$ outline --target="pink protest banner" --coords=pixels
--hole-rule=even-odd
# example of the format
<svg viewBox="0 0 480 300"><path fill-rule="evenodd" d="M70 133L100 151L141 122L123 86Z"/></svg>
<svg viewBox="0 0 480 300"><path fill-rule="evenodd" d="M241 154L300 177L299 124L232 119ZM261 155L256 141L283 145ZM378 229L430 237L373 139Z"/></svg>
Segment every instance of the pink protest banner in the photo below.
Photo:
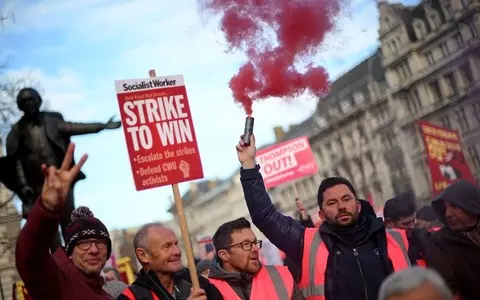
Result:
<svg viewBox="0 0 480 300"><path fill-rule="evenodd" d="M303 136L257 151L256 161L261 165L260 173L262 173L267 190L268 189L290 181L314 174L318 172L318 167L307 136Z"/></svg>

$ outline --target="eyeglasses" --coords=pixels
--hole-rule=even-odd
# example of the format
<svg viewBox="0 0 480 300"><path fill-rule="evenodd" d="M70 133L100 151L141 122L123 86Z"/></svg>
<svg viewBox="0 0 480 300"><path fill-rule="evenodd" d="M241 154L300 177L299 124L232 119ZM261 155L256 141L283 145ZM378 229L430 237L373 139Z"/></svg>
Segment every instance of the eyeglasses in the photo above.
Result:
<svg viewBox="0 0 480 300"><path fill-rule="evenodd" d="M92 244L96 244L95 245L99 250L103 250L107 248L107 241L105 240L81 240L83 241L79 241L76 246L80 249L83 250L88 250L91 248Z"/></svg>
<svg viewBox="0 0 480 300"><path fill-rule="evenodd" d="M253 242L247 241L246 241L229 246L229 248L237 247L239 246L245 251L251 251L251 250L254 244L255 245L259 248L262 248L262 240L257 240Z"/></svg>

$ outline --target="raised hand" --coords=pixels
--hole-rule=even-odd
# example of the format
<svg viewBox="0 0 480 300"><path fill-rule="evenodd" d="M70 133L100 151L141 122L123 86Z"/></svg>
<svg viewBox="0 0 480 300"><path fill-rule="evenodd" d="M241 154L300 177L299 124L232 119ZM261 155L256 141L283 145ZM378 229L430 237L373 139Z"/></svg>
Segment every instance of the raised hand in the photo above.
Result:
<svg viewBox="0 0 480 300"><path fill-rule="evenodd" d="M255 137L253 133L250 138L250 145L246 145L242 140L243 136L244 135L240 136L240 140L236 147L238 159L244 169L251 169L255 167L255 160L256 152Z"/></svg>
<svg viewBox="0 0 480 300"><path fill-rule="evenodd" d="M57 211L63 209L63 207L72 183L79 173L82 167L86 161L88 156L84 154L76 165L72 167L72 165L74 154L75 146L72 142L68 148L60 169L58 169L53 166L47 167L44 163L41 167L45 177L42 193L42 204L48 211Z"/></svg>
<svg viewBox="0 0 480 300"><path fill-rule="evenodd" d="M206 293L203 289L194 289L192 288L190 296L186 299L189 300L207 300Z"/></svg>

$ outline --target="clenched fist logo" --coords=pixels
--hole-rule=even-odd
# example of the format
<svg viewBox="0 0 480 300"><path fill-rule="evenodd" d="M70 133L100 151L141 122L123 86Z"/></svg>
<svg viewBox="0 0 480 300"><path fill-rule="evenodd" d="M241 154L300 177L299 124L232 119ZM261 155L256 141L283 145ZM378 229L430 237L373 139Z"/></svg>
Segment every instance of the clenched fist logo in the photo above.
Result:
<svg viewBox="0 0 480 300"><path fill-rule="evenodd" d="M184 178L188 178L190 176L189 171L190 171L189 166L189 165L186 161L182 160L179 165L179 168L183 173Z"/></svg>

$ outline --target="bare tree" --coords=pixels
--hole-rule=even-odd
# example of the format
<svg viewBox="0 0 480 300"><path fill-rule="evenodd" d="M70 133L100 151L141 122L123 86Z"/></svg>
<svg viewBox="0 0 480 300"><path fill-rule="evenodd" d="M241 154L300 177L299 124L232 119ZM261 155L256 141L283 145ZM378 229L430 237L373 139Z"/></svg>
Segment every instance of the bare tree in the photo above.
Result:
<svg viewBox="0 0 480 300"><path fill-rule="evenodd" d="M11 128L11 125L17 121L21 114L17 107L16 96L21 89L25 87L33 87L37 89L41 92L38 82L35 82L30 74L22 74L18 76L12 76L12 74L8 74L8 57L3 57L0 54L0 146L3 146L7 135ZM3 33L4 23L8 20L14 22L15 18L13 12L4 10L3 7L0 7L0 26ZM10 192L7 198L0 202L0 210L5 208L10 202L17 198L14 193Z"/></svg>

